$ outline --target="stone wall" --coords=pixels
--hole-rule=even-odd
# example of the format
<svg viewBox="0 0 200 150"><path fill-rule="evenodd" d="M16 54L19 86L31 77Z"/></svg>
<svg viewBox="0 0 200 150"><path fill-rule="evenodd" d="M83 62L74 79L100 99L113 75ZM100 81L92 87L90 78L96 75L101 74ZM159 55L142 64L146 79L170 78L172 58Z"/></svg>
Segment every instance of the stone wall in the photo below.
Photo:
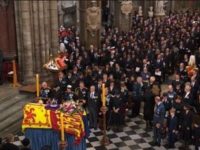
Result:
<svg viewBox="0 0 200 150"><path fill-rule="evenodd" d="M0 21L1 19L0 26L0 34L1 32L0 41L0 48L6 56L7 53L8 54L12 54L16 55L17 53L16 35L15 26L15 16L14 7L14 3L12 0L4 5L1 2L0 5Z"/></svg>

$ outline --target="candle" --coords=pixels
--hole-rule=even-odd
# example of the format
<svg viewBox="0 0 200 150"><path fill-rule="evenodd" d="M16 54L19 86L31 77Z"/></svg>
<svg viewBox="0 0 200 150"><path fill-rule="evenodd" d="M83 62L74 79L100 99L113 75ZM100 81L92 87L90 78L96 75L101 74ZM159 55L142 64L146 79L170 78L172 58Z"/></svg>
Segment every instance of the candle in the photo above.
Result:
<svg viewBox="0 0 200 150"><path fill-rule="evenodd" d="M65 141L64 134L64 120L63 113L60 113L61 127L61 141Z"/></svg>
<svg viewBox="0 0 200 150"><path fill-rule="evenodd" d="M36 74L36 96L39 97L39 90L40 92L39 85L39 74Z"/></svg>
<svg viewBox="0 0 200 150"><path fill-rule="evenodd" d="M105 89L105 84L102 84L102 106L105 106L106 104Z"/></svg>

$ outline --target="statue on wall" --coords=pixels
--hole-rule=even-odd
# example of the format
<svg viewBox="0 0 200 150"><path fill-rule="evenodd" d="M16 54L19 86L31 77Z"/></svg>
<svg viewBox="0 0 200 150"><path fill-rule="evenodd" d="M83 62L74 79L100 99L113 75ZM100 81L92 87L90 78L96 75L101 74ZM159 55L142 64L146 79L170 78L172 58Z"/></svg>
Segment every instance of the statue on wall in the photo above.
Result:
<svg viewBox="0 0 200 150"><path fill-rule="evenodd" d="M152 18L153 16L153 7L151 5L149 8L148 14L149 18Z"/></svg>
<svg viewBox="0 0 200 150"><path fill-rule="evenodd" d="M121 12L127 16L132 12L133 6L133 2L130 0L126 1L122 1L121 4Z"/></svg>
<svg viewBox="0 0 200 150"><path fill-rule="evenodd" d="M101 25L101 12L100 8L95 5L94 3L96 3L96 1L93 1L93 6L88 8L87 7L86 13L86 17L87 29L90 31L96 31L100 29Z"/></svg>
<svg viewBox="0 0 200 150"><path fill-rule="evenodd" d="M165 9L164 11L165 3L168 1L164 1L162 0L160 1L155 1L155 15L158 16L164 16L165 14Z"/></svg>
<svg viewBox="0 0 200 150"><path fill-rule="evenodd" d="M58 8L59 20L59 24L62 25L64 24L64 26L68 27L72 26L76 24L76 1L74 0L70 1L66 1L60 0L58 2Z"/></svg>
<svg viewBox="0 0 200 150"><path fill-rule="evenodd" d="M138 16L141 16L139 17L143 16L142 6L139 6L138 12Z"/></svg>

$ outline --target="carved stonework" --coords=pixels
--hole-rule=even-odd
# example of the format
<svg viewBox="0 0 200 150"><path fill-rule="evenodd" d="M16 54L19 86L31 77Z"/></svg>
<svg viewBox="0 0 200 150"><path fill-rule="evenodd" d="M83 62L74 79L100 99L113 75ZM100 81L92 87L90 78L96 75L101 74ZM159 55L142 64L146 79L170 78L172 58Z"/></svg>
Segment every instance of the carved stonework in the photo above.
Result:
<svg viewBox="0 0 200 150"><path fill-rule="evenodd" d="M127 16L132 12L133 6L133 2L129 0L130 1L122 1L121 4L121 9L122 13L126 15Z"/></svg>
<svg viewBox="0 0 200 150"><path fill-rule="evenodd" d="M143 16L142 6L139 6L138 12L138 16L141 16L139 17Z"/></svg>
<svg viewBox="0 0 200 150"><path fill-rule="evenodd" d="M162 0L158 1L159 0L155 1L155 15L158 16L164 16L165 14L165 10L166 12L165 7L165 6L167 2L167 1Z"/></svg>
<svg viewBox="0 0 200 150"><path fill-rule="evenodd" d="M87 29L91 31L96 31L100 29L101 23L101 11L99 7L94 6L87 8L86 13L87 18L86 16Z"/></svg>
<svg viewBox="0 0 200 150"><path fill-rule="evenodd" d="M59 23L60 25L64 25L66 27L74 26L76 23L76 5L77 1L74 0L68 1L59 0L58 3L58 7L59 19Z"/></svg>
<svg viewBox="0 0 200 150"><path fill-rule="evenodd" d="M151 5L149 8L148 15L151 19L153 16L153 7Z"/></svg>

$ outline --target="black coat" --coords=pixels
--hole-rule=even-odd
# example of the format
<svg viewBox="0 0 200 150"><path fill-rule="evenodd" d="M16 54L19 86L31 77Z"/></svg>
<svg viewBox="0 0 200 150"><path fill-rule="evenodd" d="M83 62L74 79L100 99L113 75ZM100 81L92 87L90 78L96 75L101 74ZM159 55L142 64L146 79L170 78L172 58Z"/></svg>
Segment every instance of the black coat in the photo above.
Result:
<svg viewBox="0 0 200 150"><path fill-rule="evenodd" d="M0 150L19 150L19 148L15 145L11 143L5 143L7 144L3 144L1 148L0 146Z"/></svg>
<svg viewBox="0 0 200 150"><path fill-rule="evenodd" d="M101 103L100 99L101 99L100 95L96 92L95 91L93 96L92 97L92 92L91 94L89 91L87 100L86 103L87 101L87 106L90 111L92 109L98 112L100 108L100 103Z"/></svg>
<svg viewBox="0 0 200 150"><path fill-rule="evenodd" d="M172 131L177 129L178 122L177 121L177 117L175 116L172 118L173 117L169 117L167 121L168 121L167 124L169 131L172 132Z"/></svg>
<svg viewBox="0 0 200 150"><path fill-rule="evenodd" d="M196 101L197 97L197 94L199 89L199 85L198 81L195 81L193 86L193 84L191 84L192 86L191 85L192 89L191 87L191 93L194 100Z"/></svg>
<svg viewBox="0 0 200 150"><path fill-rule="evenodd" d="M141 100L143 95L144 89L144 87L138 83L135 83L133 86L133 90L132 91L133 95L133 99L136 100Z"/></svg>
<svg viewBox="0 0 200 150"><path fill-rule="evenodd" d="M151 90L151 88L149 88L145 90L144 97L144 119L147 120L151 120L153 119L154 109L155 102L154 101L154 96Z"/></svg>
<svg viewBox="0 0 200 150"><path fill-rule="evenodd" d="M186 92L183 97L183 102L190 105L191 106L195 105L194 104L194 101L192 96L193 96L191 92L187 95Z"/></svg>
<svg viewBox="0 0 200 150"><path fill-rule="evenodd" d="M187 129L187 128L191 129L192 127L193 114L190 110L187 114L186 111L183 116L183 119L182 124L183 130Z"/></svg>
<svg viewBox="0 0 200 150"><path fill-rule="evenodd" d="M74 92L68 92L66 91L63 95L63 100L67 101L72 100L76 100L76 97Z"/></svg>

